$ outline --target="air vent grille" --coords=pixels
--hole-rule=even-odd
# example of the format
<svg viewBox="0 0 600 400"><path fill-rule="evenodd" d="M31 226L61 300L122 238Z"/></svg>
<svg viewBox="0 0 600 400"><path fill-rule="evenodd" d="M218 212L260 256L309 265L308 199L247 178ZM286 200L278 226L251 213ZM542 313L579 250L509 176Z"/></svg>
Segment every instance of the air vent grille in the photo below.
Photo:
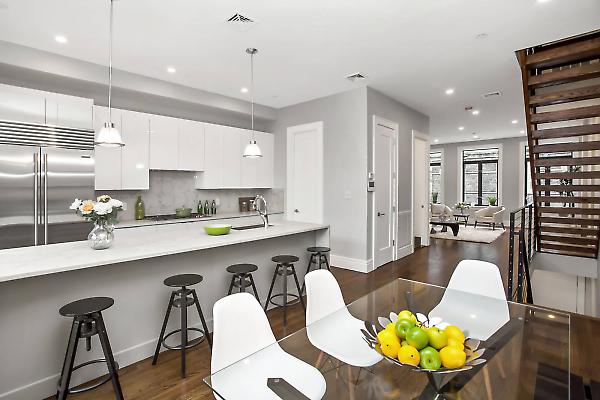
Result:
<svg viewBox="0 0 600 400"><path fill-rule="evenodd" d="M501 96L501 92L499 91L493 91L488 93L482 94L482 97L486 99L491 98L497 97Z"/></svg>
<svg viewBox="0 0 600 400"><path fill-rule="evenodd" d="M348 75L345 78L352 82L354 82L366 79L366 78L363 74L359 73L356 73Z"/></svg>
<svg viewBox="0 0 600 400"><path fill-rule="evenodd" d="M243 32L248 30L256 24L255 20L249 17L243 15L238 12L231 17L227 20L227 24L233 28L237 31Z"/></svg>
<svg viewBox="0 0 600 400"><path fill-rule="evenodd" d="M94 150L94 130L61 127L49 125L0 120L0 144L55 147L86 150Z"/></svg>

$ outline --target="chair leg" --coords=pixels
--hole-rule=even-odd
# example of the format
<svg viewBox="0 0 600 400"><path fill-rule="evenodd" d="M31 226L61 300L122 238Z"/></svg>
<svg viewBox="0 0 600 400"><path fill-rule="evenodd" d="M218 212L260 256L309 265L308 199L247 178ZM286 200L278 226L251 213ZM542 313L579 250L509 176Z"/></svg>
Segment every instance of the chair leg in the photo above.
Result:
<svg viewBox="0 0 600 400"><path fill-rule="evenodd" d="M212 350L212 340L207 325L205 318L201 309L201 307L195 290L192 290L192 295L202 324L206 339L209 344L209 345Z"/></svg>
<svg viewBox="0 0 600 400"><path fill-rule="evenodd" d="M311 253L306 271L305 276L310 272L311 266L313 262L313 257L315 257L315 254ZM301 289L301 293L304 293L305 289L305 283L304 280ZM320 269L320 264L319 267Z"/></svg>
<svg viewBox="0 0 600 400"><path fill-rule="evenodd" d="M74 318L63 364L59 387L56 396L58 400L63 400L67 398L72 371L77 349L78 342L81 331L81 322Z"/></svg>
<svg viewBox="0 0 600 400"><path fill-rule="evenodd" d="M109 340L105 326L103 320L101 313L97 314L96 322L98 329L98 334L101 345L104 353L104 357L106 361L108 370L111 377L114 392L117 400L122 400L124 399L118 375L118 371L115 367L115 362Z"/></svg>
<svg viewBox="0 0 600 400"><path fill-rule="evenodd" d="M324 354L326 354L322 351L321 350L315 364L315 368L320 369L321 364L323 360Z"/></svg>
<svg viewBox="0 0 600 400"><path fill-rule="evenodd" d="M284 326L286 325L287 317L287 292L288 270L288 266L287 264L283 266L283 288L282 293L283 303L283 322Z"/></svg>
<svg viewBox="0 0 600 400"><path fill-rule="evenodd" d="M298 296L304 310L306 311L306 307L305 305L300 287L299 281L296 273L294 265L292 264L291 266L292 272L296 285L298 292Z"/></svg>
<svg viewBox="0 0 600 400"><path fill-rule="evenodd" d="M348 383L349 400L354 400L355 397L354 388L352 377L352 370L350 365L347 365Z"/></svg>
<svg viewBox="0 0 600 400"><path fill-rule="evenodd" d="M477 226L477 220L475 220L474 224L474 228L478 227Z"/></svg>
<svg viewBox="0 0 600 400"><path fill-rule="evenodd" d="M249 274L250 282L255 296L258 301L260 302L259 297L259 293L258 295L257 289L254 282L252 274Z"/></svg>
<svg viewBox="0 0 600 400"><path fill-rule="evenodd" d="M264 309L266 313L270 301L273 289L276 279L280 267L279 263L276 267L270 287L267 298L265 304Z"/></svg>
<svg viewBox="0 0 600 400"><path fill-rule="evenodd" d="M228 291L228 295L231 295L233 290L235 279L235 275L233 275L230 283Z"/></svg>
<svg viewBox="0 0 600 400"><path fill-rule="evenodd" d="M489 370L486 365L483 368L483 372L485 385L487 397L488 400L493 400L491 382L489 371Z"/></svg>
<svg viewBox="0 0 600 400"><path fill-rule="evenodd" d="M495 223L492 223L492 229L495 230Z"/></svg>
<svg viewBox="0 0 600 400"><path fill-rule="evenodd" d="M330 266L327 255L322 256L324 257L324 259L327 269L331 272Z"/></svg>
<svg viewBox="0 0 600 400"><path fill-rule="evenodd" d="M158 358L160 350L164 337L167 326L175 295L174 290L171 294L170 299L168 304L160 334L158 340L155 352L152 361L152 365L156 365Z"/></svg>
<svg viewBox="0 0 600 400"><path fill-rule="evenodd" d="M504 224L502 221L501 225L502 229L506 229Z"/></svg>
<svg viewBox="0 0 600 400"><path fill-rule="evenodd" d="M246 276L242 274L239 274L238 277L240 282L240 286L239 291L241 293L245 292L245 288Z"/></svg>

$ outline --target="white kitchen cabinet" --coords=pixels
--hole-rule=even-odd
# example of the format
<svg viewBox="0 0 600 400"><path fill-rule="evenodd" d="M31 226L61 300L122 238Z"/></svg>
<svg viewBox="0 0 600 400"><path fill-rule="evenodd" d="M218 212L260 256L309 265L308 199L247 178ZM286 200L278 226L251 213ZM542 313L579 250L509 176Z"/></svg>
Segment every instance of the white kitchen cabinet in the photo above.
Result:
<svg viewBox="0 0 600 400"><path fill-rule="evenodd" d="M205 124L204 139L204 167L202 172L199 172L196 176L196 189L216 189L222 187L222 169L221 164L223 160L222 156L223 140L222 130L224 127L212 124Z"/></svg>
<svg viewBox="0 0 600 400"><path fill-rule="evenodd" d="M149 190L149 140L150 119L148 114L141 113L130 111L122 111L122 129L121 133L125 145L121 150L121 189L126 190Z"/></svg>
<svg viewBox="0 0 600 400"><path fill-rule="evenodd" d="M178 120L175 118L157 115L150 115L150 169L155 170L178 170Z"/></svg>
<svg viewBox="0 0 600 400"><path fill-rule="evenodd" d="M221 188L241 188L241 183L242 152L240 150L240 145L242 129L238 128L223 126L222 129L222 154L221 161L222 175Z"/></svg>
<svg viewBox="0 0 600 400"><path fill-rule="evenodd" d="M205 124L201 122L186 120L179 120L178 141L178 164L177 169L184 171L204 171L205 145Z"/></svg>
<svg viewBox="0 0 600 400"><path fill-rule="evenodd" d="M48 93L46 97L46 123L53 125L72 128L87 129L93 129L93 100L84 98L77 97L54 93Z"/></svg>
<svg viewBox="0 0 600 400"><path fill-rule="evenodd" d="M262 132L255 132L255 137L263 155L258 161L256 180L254 184L256 188L272 188L274 180L274 135Z"/></svg>
<svg viewBox="0 0 600 400"><path fill-rule="evenodd" d="M122 147L111 147L95 146L95 190L120 190L122 187ZM108 119L108 108L98 106L94 106L94 122L93 124L96 134ZM112 121L118 129L122 132L121 115L121 110L112 109Z"/></svg>
<svg viewBox="0 0 600 400"><path fill-rule="evenodd" d="M259 165L261 162L261 158L249 158L243 157L243 153L246 146L252 138L251 130L240 130L240 138L238 154L241 159L241 188L257 188ZM260 142L257 142L262 150L262 147Z"/></svg>
<svg viewBox="0 0 600 400"><path fill-rule="evenodd" d="M46 123L45 112L46 93L40 91L8 85L0 85L0 120L6 120L42 124Z"/></svg>

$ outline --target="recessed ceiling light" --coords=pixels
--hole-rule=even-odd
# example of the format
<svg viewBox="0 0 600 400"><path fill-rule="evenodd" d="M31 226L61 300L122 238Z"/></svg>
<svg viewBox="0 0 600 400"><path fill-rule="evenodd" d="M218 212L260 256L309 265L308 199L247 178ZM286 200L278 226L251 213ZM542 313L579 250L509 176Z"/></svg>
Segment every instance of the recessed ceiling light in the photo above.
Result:
<svg viewBox="0 0 600 400"><path fill-rule="evenodd" d="M460 126L459 125L458 130L463 131L465 129L464 126Z"/></svg>
<svg viewBox="0 0 600 400"><path fill-rule="evenodd" d="M247 87L243 87L240 89L241 93L248 93L249 89Z"/></svg>
<svg viewBox="0 0 600 400"><path fill-rule="evenodd" d="M479 113L479 110L473 110L472 113L472 115L479 115L480 111Z"/></svg>
<svg viewBox="0 0 600 400"><path fill-rule="evenodd" d="M488 34L486 33L480 33L476 35L476 39L486 39L488 36Z"/></svg>
<svg viewBox="0 0 600 400"><path fill-rule="evenodd" d="M448 95L450 95L454 94L454 90L453 88L449 88L444 92Z"/></svg>
<svg viewBox="0 0 600 400"><path fill-rule="evenodd" d="M549 0L537 0L538 3L545 3L551 1Z"/></svg>
<svg viewBox="0 0 600 400"><path fill-rule="evenodd" d="M55 37L55 41L59 43L64 44L68 42L67 38L64 36L60 35L56 35Z"/></svg>
<svg viewBox="0 0 600 400"><path fill-rule="evenodd" d="M474 131L473 134L472 133L474 139L480 138L479 137Z"/></svg>
<svg viewBox="0 0 600 400"><path fill-rule="evenodd" d="M173 67L167 67L167 72L171 74L172 74L176 73L176 69Z"/></svg>
<svg viewBox="0 0 600 400"><path fill-rule="evenodd" d="M513 124L517 124L518 122L519 121L515 119L510 122Z"/></svg>
<svg viewBox="0 0 600 400"><path fill-rule="evenodd" d="M438 143L439 141L439 139L434 139L434 143Z"/></svg>

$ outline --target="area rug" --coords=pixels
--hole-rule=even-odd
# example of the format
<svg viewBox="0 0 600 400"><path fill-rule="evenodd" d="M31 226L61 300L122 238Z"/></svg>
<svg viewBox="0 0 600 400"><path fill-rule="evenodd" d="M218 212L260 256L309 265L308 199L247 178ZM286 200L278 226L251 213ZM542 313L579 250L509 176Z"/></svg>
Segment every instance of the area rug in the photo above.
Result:
<svg viewBox="0 0 600 400"><path fill-rule="evenodd" d="M505 230L497 227L494 231L491 227L483 226L479 226L475 228L472 226L465 226L461 223L459 230L458 236L454 236L451 229L448 228L447 232L440 232L441 227L437 226L435 227L436 233L429 236L433 238L453 240L473 242L484 243L491 243L503 234Z"/></svg>

